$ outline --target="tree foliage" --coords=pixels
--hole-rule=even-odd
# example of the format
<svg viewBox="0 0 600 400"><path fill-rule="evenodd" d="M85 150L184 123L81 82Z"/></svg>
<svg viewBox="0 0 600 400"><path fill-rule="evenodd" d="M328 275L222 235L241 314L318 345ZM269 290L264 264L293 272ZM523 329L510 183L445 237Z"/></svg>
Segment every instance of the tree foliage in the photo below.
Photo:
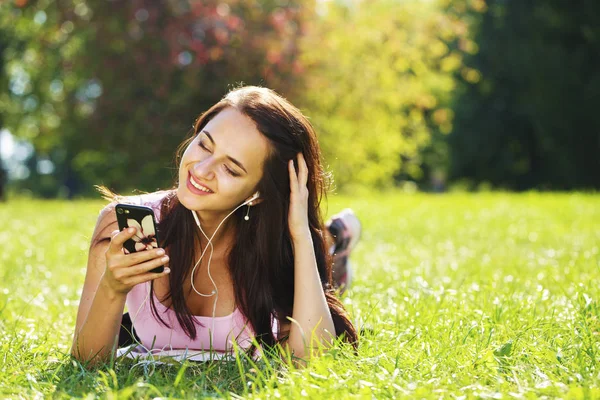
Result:
<svg viewBox="0 0 600 400"><path fill-rule="evenodd" d="M488 0L486 9L476 27L476 40L480 52L466 57L466 65L481 74L461 76L463 83L454 103L456 119L453 133L449 136L452 156L451 174L454 179L467 178L475 184L486 181L498 186L513 189L543 188L552 189L600 188L600 121L596 114L600 101L600 29L600 3L592 1L565 2L556 0L535 2Z"/></svg>
<svg viewBox="0 0 600 400"><path fill-rule="evenodd" d="M78 0L41 0L33 3L22 0L14 4L2 4L0 23L4 29L14 27L15 38L5 53L10 90L0 95L0 112L6 116L5 123L13 133L32 142L38 154L49 157L59 168L53 176L61 184L71 186L77 181L84 182L85 187L71 189L90 192L93 184L102 183L117 190L128 187L152 189L168 185L175 172L171 170L174 150L188 132L197 116L220 98L231 85L238 83L265 85L286 94L299 83L297 45L305 19L310 17L312 8L306 1L301 8L295 1L171 1L157 2L148 0L97 2Z"/></svg>
<svg viewBox="0 0 600 400"><path fill-rule="evenodd" d="M303 101L321 135L320 139L326 159L334 171L339 186L360 185L384 187L394 183L394 178L402 175L420 179L422 173L421 150L429 145L433 131L449 132L452 127L452 112L447 106L455 86L454 73L462 64L462 54L447 45L466 35L467 28L464 21L443 12L439 2L405 2L375 0L367 2L331 2L322 17L314 22L303 42L302 53L303 64L308 70Z"/></svg>
<svg viewBox="0 0 600 400"><path fill-rule="evenodd" d="M150 191L171 183L174 151L198 116L237 83L269 85L300 106L317 128L325 159L333 171L338 188L390 186L402 179L423 181L449 167L452 179L467 179L515 189L600 187L599 124L594 112L600 90L598 4L583 0L571 5L555 0L539 3L492 0L437 0L429 1L359 0L318 2L294 0L171 0L158 2L149 0L93 2L86 0L19 0L0 3L0 83L9 90L0 91L0 122L14 134L33 143L36 152L28 164L33 175L24 184L43 196L91 192L93 184L104 184L118 191L135 187ZM39 175L36 170L37 160L50 159L56 168L53 174Z"/></svg>

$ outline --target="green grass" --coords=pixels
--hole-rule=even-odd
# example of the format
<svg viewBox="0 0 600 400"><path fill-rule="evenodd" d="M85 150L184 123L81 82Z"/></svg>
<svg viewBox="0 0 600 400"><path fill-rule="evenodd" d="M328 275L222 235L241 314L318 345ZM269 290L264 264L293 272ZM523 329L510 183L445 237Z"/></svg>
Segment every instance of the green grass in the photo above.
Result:
<svg viewBox="0 0 600 400"><path fill-rule="evenodd" d="M182 398L208 396L291 398L306 396L314 398L390 397L425 398L531 398L543 396L573 398L600 398L600 288L600 195L575 194L491 194L407 195L395 193L365 197L330 197L329 214L350 205L363 221L363 236L352 257L356 281L344 301L358 327L363 330L358 356L339 346L302 370L265 362L254 366L247 362L143 368L127 361L89 372L65 355L70 346L79 295L84 278L88 244L102 201L52 201L16 200L0 205L0 397L171 397Z"/></svg>

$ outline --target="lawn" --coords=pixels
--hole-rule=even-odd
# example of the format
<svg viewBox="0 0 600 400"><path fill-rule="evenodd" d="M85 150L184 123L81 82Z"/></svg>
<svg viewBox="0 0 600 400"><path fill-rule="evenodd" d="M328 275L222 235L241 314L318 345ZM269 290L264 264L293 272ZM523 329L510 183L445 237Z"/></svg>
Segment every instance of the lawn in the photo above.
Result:
<svg viewBox="0 0 600 400"><path fill-rule="evenodd" d="M330 197L328 215L348 206L354 209L363 222L364 234L352 257L355 281L344 300L353 320L362 332L358 355L340 345L301 371L275 362L250 362L148 366L135 365L127 359L94 371L86 370L68 357L81 286L84 279L89 241L102 201L49 201L14 199L0 206L0 397L81 397L134 398L219 396L269 398L400 398L532 398L537 397L600 398L600 195L574 194L513 194L495 193L435 195L391 193L359 197Z"/></svg>

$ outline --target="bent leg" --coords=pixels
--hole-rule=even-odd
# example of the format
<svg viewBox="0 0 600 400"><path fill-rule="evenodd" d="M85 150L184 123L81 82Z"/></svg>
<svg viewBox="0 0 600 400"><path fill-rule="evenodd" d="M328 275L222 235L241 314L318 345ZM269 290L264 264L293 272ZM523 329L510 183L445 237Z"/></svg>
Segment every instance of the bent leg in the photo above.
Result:
<svg viewBox="0 0 600 400"><path fill-rule="evenodd" d="M360 237L361 231L361 225L358 219L352 210L347 208L334 215L326 224L331 237L327 238L330 254L333 254L333 267L332 271L334 287L339 288L341 294L351 285L352 271L349 260L350 253L356 245Z"/></svg>

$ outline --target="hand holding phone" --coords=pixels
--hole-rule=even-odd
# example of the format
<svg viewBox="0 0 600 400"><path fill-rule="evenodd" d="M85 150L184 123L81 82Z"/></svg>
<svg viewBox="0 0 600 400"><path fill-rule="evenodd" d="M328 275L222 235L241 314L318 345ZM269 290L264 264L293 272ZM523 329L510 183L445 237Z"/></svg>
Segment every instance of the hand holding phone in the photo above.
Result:
<svg viewBox="0 0 600 400"><path fill-rule="evenodd" d="M129 240L135 241L133 238L135 233L134 228L125 228L120 231L116 230L112 232L110 244L105 254L106 258L106 269L103 278L104 282L116 293L123 294L127 294L135 285L158 278L171 272L169 268L164 268L164 264L168 263L169 259L165 254L165 250L160 248L149 250L139 251L128 254L124 254L123 250L125 242ZM153 272L159 268L161 268L161 272Z"/></svg>
<svg viewBox="0 0 600 400"><path fill-rule="evenodd" d="M114 231L111 236L111 242L106 253L106 267L105 278L113 290L120 293L126 293L137 284L151 280L170 272L169 268L165 269L164 264L169 263L164 249L159 248L155 218L153 210L149 207L118 203L115 207L119 231Z"/></svg>

